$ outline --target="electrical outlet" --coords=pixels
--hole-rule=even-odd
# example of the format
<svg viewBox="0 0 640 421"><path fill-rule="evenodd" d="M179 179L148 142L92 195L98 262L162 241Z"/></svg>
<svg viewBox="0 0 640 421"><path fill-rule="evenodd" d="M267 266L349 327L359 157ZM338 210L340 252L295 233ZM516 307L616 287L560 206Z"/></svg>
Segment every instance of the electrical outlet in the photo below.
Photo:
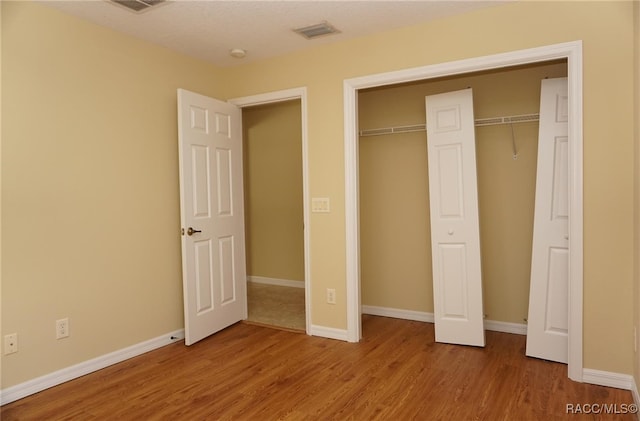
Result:
<svg viewBox="0 0 640 421"><path fill-rule="evenodd" d="M8 334L4 336L4 354L6 355L14 353L18 351L18 342L17 333L11 333L13 334Z"/></svg>
<svg viewBox="0 0 640 421"><path fill-rule="evenodd" d="M69 322L68 318L66 318L62 319L56 320L56 339L62 339L68 337L69 337Z"/></svg>
<svg viewBox="0 0 640 421"><path fill-rule="evenodd" d="M332 304L336 304L336 290L331 288L327 288L326 292L327 296L327 303Z"/></svg>

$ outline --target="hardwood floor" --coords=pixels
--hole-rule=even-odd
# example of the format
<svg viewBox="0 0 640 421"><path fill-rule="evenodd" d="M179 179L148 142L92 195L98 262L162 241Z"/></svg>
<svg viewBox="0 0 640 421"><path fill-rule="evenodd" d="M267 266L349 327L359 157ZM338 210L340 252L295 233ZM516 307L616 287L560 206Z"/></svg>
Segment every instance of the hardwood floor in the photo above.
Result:
<svg viewBox="0 0 640 421"><path fill-rule="evenodd" d="M364 341L354 344L242 323L233 326L190 347L176 343L1 407L2 420L301 420L550 420L576 418L567 412L567 405L617 404L607 408L621 412L634 401L629 391L572 382L567 378L565 365L524 357L525 336L487 332L487 346L483 349L434 343L433 324L363 315ZM587 419L637 419L631 414L591 415Z"/></svg>

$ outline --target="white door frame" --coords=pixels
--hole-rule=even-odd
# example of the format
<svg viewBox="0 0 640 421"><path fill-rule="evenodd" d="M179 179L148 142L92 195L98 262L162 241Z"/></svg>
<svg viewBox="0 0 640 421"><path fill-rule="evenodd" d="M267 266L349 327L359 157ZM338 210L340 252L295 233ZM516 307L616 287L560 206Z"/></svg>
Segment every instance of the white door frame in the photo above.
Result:
<svg viewBox="0 0 640 421"><path fill-rule="evenodd" d="M344 102L345 193L346 241L347 341L358 342L361 338L360 265L359 212L358 193L358 152L357 95L359 89L375 87L468 73L560 59L566 59L568 63L569 117L569 284L569 310L568 377L575 381L583 381L583 211L583 119L582 98L583 90L582 71L583 65L581 40L565 43L455 61L348 79L343 82Z"/></svg>
<svg viewBox="0 0 640 421"><path fill-rule="evenodd" d="M308 173L308 147L307 124L307 91L306 87L302 87L231 99L227 101L241 108L299 99L301 103L302 171L303 197L303 215L304 257L305 311L305 331L309 335L311 323L311 294L310 281L311 277L310 264L310 221Z"/></svg>

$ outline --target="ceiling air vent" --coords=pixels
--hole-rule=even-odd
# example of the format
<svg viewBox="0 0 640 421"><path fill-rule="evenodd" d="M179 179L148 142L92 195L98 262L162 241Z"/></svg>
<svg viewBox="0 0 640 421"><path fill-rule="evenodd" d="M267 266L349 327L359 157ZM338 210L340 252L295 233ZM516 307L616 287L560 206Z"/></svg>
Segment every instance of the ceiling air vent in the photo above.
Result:
<svg viewBox="0 0 640 421"><path fill-rule="evenodd" d="M292 30L308 39L312 39L323 36L337 33L341 32L327 22L322 23Z"/></svg>
<svg viewBox="0 0 640 421"><path fill-rule="evenodd" d="M112 3L119 5L137 13L142 12L154 6L164 3L167 0L111 0Z"/></svg>

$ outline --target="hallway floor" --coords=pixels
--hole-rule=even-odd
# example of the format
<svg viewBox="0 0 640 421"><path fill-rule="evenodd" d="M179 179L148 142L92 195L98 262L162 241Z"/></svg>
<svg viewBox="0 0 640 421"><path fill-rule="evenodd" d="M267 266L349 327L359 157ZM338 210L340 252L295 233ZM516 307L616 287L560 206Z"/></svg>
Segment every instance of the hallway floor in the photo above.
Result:
<svg viewBox="0 0 640 421"><path fill-rule="evenodd" d="M248 316L247 321L259 324L297 330L305 331L305 289L301 288L272 285L253 282L247 282Z"/></svg>

